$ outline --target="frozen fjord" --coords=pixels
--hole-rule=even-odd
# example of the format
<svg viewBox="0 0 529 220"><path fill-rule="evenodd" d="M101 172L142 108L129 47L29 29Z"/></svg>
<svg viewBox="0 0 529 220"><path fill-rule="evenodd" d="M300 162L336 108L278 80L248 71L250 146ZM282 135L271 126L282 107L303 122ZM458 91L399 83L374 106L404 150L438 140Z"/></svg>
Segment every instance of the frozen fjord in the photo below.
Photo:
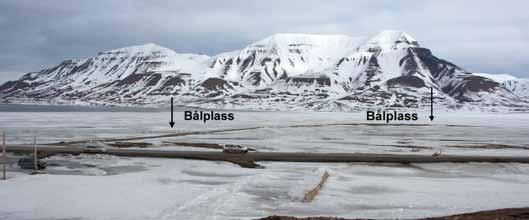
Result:
<svg viewBox="0 0 529 220"><path fill-rule="evenodd" d="M529 191L529 166L520 164L474 164L386 165L360 164L262 163L267 169L244 169L230 163L171 159L100 157L82 155L78 158L51 158L77 160L96 166L89 168L54 168L80 171L80 175L53 174L30 176L16 172L10 172L11 178L0 189L0 196L10 199L1 204L0 216L10 219L55 218L73 218L81 216L91 219L207 219L252 218L275 214L292 215L327 215L353 217L388 218L393 217L410 218L527 205L529 198L524 197ZM249 145L261 151L354 152L402 153L430 154L439 148L448 154L479 155L525 155L529 152L522 148L493 149L476 147L487 143L527 147L529 114L477 113L439 113L431 126L374 126L365 124L365 114L353 113L249 112L238 112L236 121L230 122L207 123L179 121L178 116L174 130L168 127L166 112L103 112L81 113L76 112L16 113L1 113L2 127L10 132L11 142L27 143L31 135L36 134L41 142L52 142L107 137L137 136L185 131L248 127L263 127L258 129L176 137L167 140L149 139L144 141L158 143L169 141L217 143L231 143ZM313 203L301 203L302 194L316 182L324 169L332 174L330 180ZM111 174L106 167L143 166L144 170ZM179 150L181 147L158 147L158 149ZM418 152L412 152L413 148L405 146L422 146ZM426 117L417 124L430 124ZM467 148L453 147L468 144ZM306 125L298 128L291 125Z"/></svg>

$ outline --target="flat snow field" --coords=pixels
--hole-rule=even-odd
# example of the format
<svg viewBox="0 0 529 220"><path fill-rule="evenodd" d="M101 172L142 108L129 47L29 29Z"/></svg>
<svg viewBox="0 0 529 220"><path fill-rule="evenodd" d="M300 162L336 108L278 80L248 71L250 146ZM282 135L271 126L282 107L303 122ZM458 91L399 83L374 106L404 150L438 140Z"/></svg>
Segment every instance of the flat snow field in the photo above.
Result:
<svg viewBox="0 0 529 220"><path fill-rule="evenodd" d="M48 158L47 174L29 175L12 164L8 169L8 180L0 182L0 219L249 219L272 215L312 216L316 215L373 218L411 218L433 216L500 208L529 206L529 164L497 164L481 163L459 164L416 164L300 163L260 162L266 169L246 169L230 163L174 159L128 158L103 155L61 155ZM466 113L448 112L437 113L433 123L427 117L428 113L420 114L419 122L372 123L365 120L365 113L248 112L236 112L234 121L213 122L183 121L183 112L175 112L176 128L168 127L169 112L0 112L0 128L8 132L8 144L30 143L34 134L40 143L105 138L146 136L179 132L245 128L254 129L155 139L135 140L153 143L155 149L178 150L193 150L197 148L161 145L168 142L184 142L241 144L263 151L342 152L364 152L410 154L431 154L440 149L447 155L529 155L529 114L517 113ZM331 174L329 179L313 203L303 203L303 194L317 183L325 170Z"/></svg>

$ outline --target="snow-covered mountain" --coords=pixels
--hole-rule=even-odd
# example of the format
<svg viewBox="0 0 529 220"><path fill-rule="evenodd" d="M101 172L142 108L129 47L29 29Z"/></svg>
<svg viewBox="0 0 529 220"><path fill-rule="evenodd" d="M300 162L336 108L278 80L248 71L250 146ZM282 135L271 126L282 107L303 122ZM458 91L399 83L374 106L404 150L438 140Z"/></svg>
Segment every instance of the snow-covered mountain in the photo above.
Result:
<svg viewBox="0 0 529 220"><path fill-rule="evenodd" d="M477 75L495 80L495 81L500 83L506 88L513 93L521 97L523 97L529 99L529 79L519 78L506 74L492 74L480 73L476 73L476 75Z"/></svg>
<svg viewBox="0 0 529 220"><path fill-rule="evenodd" d="M291 76L295 76L310 73L318 73L335 64L337 60L351 52L355 45L358 45L360 39L353 38L341 35L318 35L296 34L277 34L252 44L242 50L225 53L213 57L208 73L212 76L220 77L233 82L241 83L245 88L254 89L267 87L275 81Z"/></svg>
<svg viewBox="0 0 529 220"><path fill-rule="evenodd" d="M119 104L134 103L143 103L144 98L155 94L168 95L183 91L186 84L194 79L195 74L205 69L208 56L189 54L179 54L169 49L153 44L128 47L99 53L94 57L86 59L72 60L67 60L56 66L36 72L27 73L18 80L8 82L0 86L1 98L9 100L27 100L84 103Z"/></svg>
<svg viewBox="0 0 529 220"><path fill-rule="evenodd" d="M193 54L179 54L169 49L152 44L129 47L100 53L91 58L65 61L54 67L26 74L18 80L8 82L0 86L0 99L4 102L36 102L129 105L165 105L170 95L181 105L215 108L278 109L346 110L387 106L396 107L420 107L429 105L430 86L434 88L434 95L437 103L452 107L468 106L477 107L503 106L516 108L527 106L527 98L521 98L519 91L527 91L527 85L498 82L483 75L470 73L452 63L435 57L429 49L420 46L419 42L408 34L400 31L384 31L372 37L350 37L342 35L276 34L252 44L240 50L224 53L211 57Z"/></svg>

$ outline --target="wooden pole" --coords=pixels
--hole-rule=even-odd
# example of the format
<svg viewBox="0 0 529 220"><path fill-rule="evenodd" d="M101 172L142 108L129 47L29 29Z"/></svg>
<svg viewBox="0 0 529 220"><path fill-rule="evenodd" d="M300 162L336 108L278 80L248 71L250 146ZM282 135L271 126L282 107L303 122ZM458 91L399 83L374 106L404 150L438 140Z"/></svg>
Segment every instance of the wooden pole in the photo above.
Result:
<svg viewBox="0 0 529 220"><path fill-rule="evenodd" d="M2 136L2 167L3 179L6 180L6 165L7 161L6 148L6 133L7 132L3 131Z"/></svg>
<svg viewBox="0 0 529 220"><path fill-rule="evenodd" d="M312 202L317 195L320 191L326 182L330 175L329 174L326 170L325 172L321 178L320 182L312 189L306 193L305 193L304 197L303 202Z"/></svg>
<svg viewBox="0 0 529 220"><path fill-rule="evenodd" d="M38 163L37 159L38 161L37 152L36 137L35 135L33 140L34 150L34 167L35 171L38 171Z"/></svg>

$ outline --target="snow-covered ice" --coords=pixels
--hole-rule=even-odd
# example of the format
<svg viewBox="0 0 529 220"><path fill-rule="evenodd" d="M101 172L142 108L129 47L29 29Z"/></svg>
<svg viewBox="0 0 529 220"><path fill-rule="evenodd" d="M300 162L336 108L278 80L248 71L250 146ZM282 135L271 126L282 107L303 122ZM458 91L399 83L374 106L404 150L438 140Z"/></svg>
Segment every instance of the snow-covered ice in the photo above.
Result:
<svg viewBox="0 0 529 220"><path fill-rule="evenodd" d="M527 206L529 202L529 165L476 163L464 164L417 164L405 165L389 164L260 162L266 169L244 169L232 163L175 159L131 158L108 156L81 155L77 156L52 156L48 161L69 161L76 164L48 168L48 174L30 176L10 166L7 181L0 182L0 219L247 219L251 219L275 214L303 216L324 215L348 217L384 218L409 218L441 215L490 209ZM364 113L259 112L237 112L235 121L201 123L181 120L181 112L175 113L176 125L172 130L168 125L169 112L1 112L0 126L8 132L8 143L29 143L32 135L37 135L40 143L110 137L127 137L190 131L251 127L257 129L185 136L163 139L144 139L155 144L165 141L244 144L262 151L373 152L381 153L430 154L440 148L447 154L482 155L529 155L529 134L529 114L439 112L431 123L424 112L415 124L375 126L366 123ZM317 183L323 171L328 171L331 176L313 203L302 203L303 193ZM491 149L475 147L487 144L500 144L517 148ZM158 149L176 150L177 147L158 147ZM418 153L408 146L420 146ZM454 147L469 144L468 148Z"/></svg>
<svg viewBox="0 0 529 220"><path fill-rule="evenodd" d="M184 121L183 112L174 112L176 123L174 129L168 126L170 112L34 112L30 113L2 112L0 116L2 126L8 133L8 143L31 143L33 134L37 136L39 143L45 143L104 138L147 136L189 131L201 131L237 128L253 128L245 130L192 135L171 138L142 140L158 144L166 141L185 142L244 144L262 151L350 152L393 153L422 153L429 154L441 148L447 153L453 154L494 155L511 155L528 154L529 142L529 114L525 113L435 112L436 119L431 123L428 118L429 112L420 112L418 121L404 124L393 122L383 126L385 122L367 123L365 113L325 112L237 112L234 121L220 121L203 123L202 121ZM508 147L500 149L485 149L478 147L487 144L507 145Z"/></svg>
<svg viewBox="0 0 529 220"><path fill-rule="evenodd" d="M405 218L431 216L498 208L526 206L529 201L527 185L529 181L529 166L520 164L442 164L401 166L397 165L349 164L265 163L266 169L244 169L230 163L169 159L126 158L119 164L144 164L149 170L108 176L86 175L29 175L16 173L8 180L1 183L0 194L2 198L0 216L4 219L53 219L66 218L101 219L248 219L276 214L287 215L333 215L346 217ZM318 181L322 169L329 170L331 177L313 203L302 203L303 193Z"/></svg>

